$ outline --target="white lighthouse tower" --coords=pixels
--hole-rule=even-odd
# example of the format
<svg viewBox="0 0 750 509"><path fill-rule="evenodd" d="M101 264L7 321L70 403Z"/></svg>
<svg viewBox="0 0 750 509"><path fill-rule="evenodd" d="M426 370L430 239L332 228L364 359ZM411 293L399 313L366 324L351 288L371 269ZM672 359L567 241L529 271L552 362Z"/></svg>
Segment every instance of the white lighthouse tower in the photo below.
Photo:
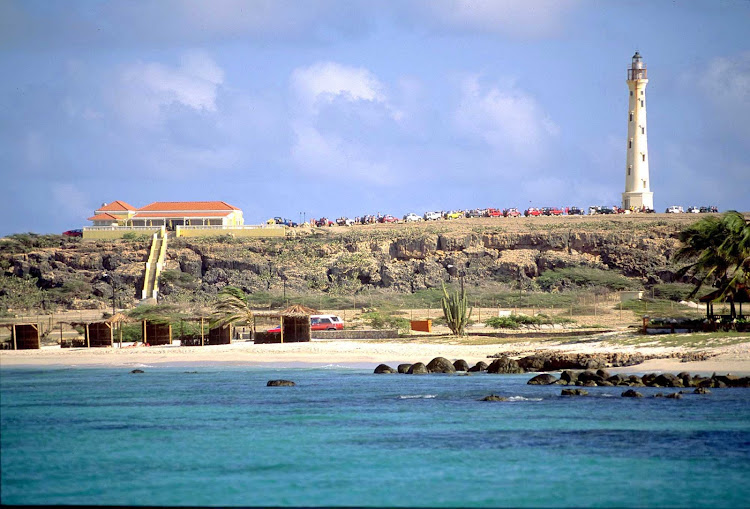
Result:
<svg viewBox="0 0 750 509"><path fill-rule="evenodd" d="M627 83L629 90L628 129L625 191L622 195L622 207L628 209L632 207L636 209L644 208L653 210L653 194L650 190L649 159L647 140L646 103L645 90L648 82L646 66L637 50L632 59L632 64L628 71Z"/></svg>

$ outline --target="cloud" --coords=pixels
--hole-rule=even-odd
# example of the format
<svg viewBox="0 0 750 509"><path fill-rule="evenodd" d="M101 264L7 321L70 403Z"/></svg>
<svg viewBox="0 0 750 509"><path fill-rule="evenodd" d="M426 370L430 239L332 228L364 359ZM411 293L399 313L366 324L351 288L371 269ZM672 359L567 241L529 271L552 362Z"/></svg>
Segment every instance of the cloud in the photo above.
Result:
<svg viewBox="0 0 750 509"><path fill-rule="evenodd" d="M354 67L346 66L333 62L320 62L307 67L295 69L292 73L291 80L293 93L306 109L308 114L318 114L321 105L332 102L338 98L354 103L361 101L375 103L380 103L387 106L387 101L383 85L372 72L363 67Z"/></svg>
<svg viewBox="0 0 750 509"><path fill-rule="evenodd" d="M198 111L212 113L217 111L216 99L218 91L224 80L224 71L204 52L189 52L184 54L178 66L170 66L155 62L139 62L125 66L120 73L118 85L110 98L121 117L136 125L155 127L163 122L165 108L173 104L183 105Z"/></svg>
<svg viewBox="0 0 750 509"><path fill-rule="evenodd" d="M704 101L714 108L714 116L718 116L719 123L725 131L733 133L747 140L750 136L750 125L747 121L750 116L750 52L745 52L731 57L717 57L710 61L699 75L698 85L704 96Z"/></svg>
<svg viewBox="0 0 750 509"><path fill-rule="evenodd" d="M498 85L485 89L480 84L477 76L470 76L463 81L460 102L454 114L454 123L460 133L481 140L498 152L510 155L524 162L533 164L539 161L545 150L546 144L559 133L559 128L544 111L537 101L529 94L511 84Z"/></svg>
<svg viewBox="0 0 750 509"><path fill-rule="evenodd" d="M303 172L326 176L337 176L379 184L393 183L393 172L381 151L372 148L378 141L382 143L388 132L396 128L395 122L402 118L402 113L391 106L383 84L371 71L363 67L352 67L333 62L319 62L309 66L295 69L290 75L290 88L293 98L297 103L296 116L290 121L295 140L290 152L292 161Z"/></svg>
<svg viewBox="0 0 750 509"><path fill-rule="evenodd" d="M541 0L526 1L508 0L414 0L401 6L408 20L416 26L423 26L433 31L442 32L477 33L494 34L520 38L542 38L557 35L562 32L569 13L578 8L579 1Z"/></svg>
<svg viewBox="0 0 750 509"><path fill-rule="evenodd" d="M86 218L91 214L95 207L92 203L88 195L71 184L53 184L51 190L56 212L60 216L74 224L79 224L82 218Z"/></svg>

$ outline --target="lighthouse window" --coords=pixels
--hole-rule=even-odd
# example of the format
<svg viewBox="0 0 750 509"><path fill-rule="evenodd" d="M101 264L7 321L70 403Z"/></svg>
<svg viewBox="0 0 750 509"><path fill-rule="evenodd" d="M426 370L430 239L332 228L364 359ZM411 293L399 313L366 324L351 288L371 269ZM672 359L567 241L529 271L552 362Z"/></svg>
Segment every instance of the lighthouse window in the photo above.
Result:
<svg viewBox="0 0 750 509"><path fill-rule="evenodd" d="M646 158L645 154L642 154L642 159L645 163L645 156Z"/></svg>
<svg viewBox="0 0 750 509"><path fill-rule="evenodd" d="M645 134L645 128L643 127L641 127L642 134Z"/></svg>
<svg viewBox="0 0 750 509"><path fill-rule="evenodd" d="M644 91L642 89L640 92L640 95L644 95Z"/></svg>
<svg viewBox="0 0 750 509"><path fill-rule="evenodd" d="M633 92L631 89L630 94L630 96L633 96Z"/></svg>
<svg viewBox="0 0 750 509"><path fill-rule="evenodd" d="M631 175L632 165L629 165L628 168L627 173L629 177Z"/></svg>
<svg viewBox="0 0 750 509"><path fill-rule="evenodd" d="M644 101L643 100L640 101L641 103L642 108L644 105Z"/></svg>
<svg viewBox="0 0 750 509"><path fill-rule="evenodd" d="M644 189L647 188L647 183L644 179L642 182L643 182L643 187Z"/></svg>
<svg viewBox="0 0 750 509"><path fill-rule="evenodd" d="M632 139L630 139L628 143L628 148L632 148Z"/></svg>
<svg viewBox="0 0 750 509"><path fill-rule="evenodd" d="M630 113L629 118L630 121L633 121L633 115L634 114Z"/></svg>

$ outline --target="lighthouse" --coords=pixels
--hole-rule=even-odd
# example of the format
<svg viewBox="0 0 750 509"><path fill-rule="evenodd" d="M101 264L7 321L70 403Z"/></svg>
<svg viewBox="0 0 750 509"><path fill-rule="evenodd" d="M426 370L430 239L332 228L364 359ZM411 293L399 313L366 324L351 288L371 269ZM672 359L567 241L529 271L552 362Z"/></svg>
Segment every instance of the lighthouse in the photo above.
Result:
<svg viewBox="0 0 750 509"><path fill-rule="evenodd" d="M650 189L649 164L649 157L647 140L646 101L645 90L648 82L647 75L647 68L639 52L637 50L632 59L631 66L628 70L627 83L629 91L627 148L625 190L622 196L622 204L624 209L653 209L653 194Z"/></svg>

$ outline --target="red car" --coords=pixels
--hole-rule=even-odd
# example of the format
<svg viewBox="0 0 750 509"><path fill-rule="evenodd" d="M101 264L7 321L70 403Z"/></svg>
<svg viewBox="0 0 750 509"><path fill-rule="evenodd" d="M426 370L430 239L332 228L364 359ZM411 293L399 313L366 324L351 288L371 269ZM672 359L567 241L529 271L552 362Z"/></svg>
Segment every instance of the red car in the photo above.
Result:
<svg viewBox="0 0 750 509"><path fill-rule="evenodd" d="M329 226L329 227L334 225L334 222L327 219L327 218L324 217L319 219L316 222L316 226L321 227Z"/></svg>
<svg viewBox="0 0 750 509"><path fill-rule="evenodd" d="M381 216L380 221L382 223L393 223L398 222L397 218L391 215L386 215L382 217Z"/></svg>
<svg viewBox="0 0 750 509"><path fill-rule="evenodd" d="M62 233L63 236L76 237L82 237L82 229L75 229L73 230L69 230Z"/></svg>
<svg viewBox="0 0 750 509"><path fill-rule="evenodd" d="M524 215L528 217L529 216L540 216L542 215L542 211L540 209L532 207L529 207L529 208L525 210Z"/></svg>
<svg viewBox="0 0 750 509"><path fill-rule="evenodd" d="M490 217L503 217L503 213L500 209L490 208L487 211L487 216Z"/></svg>
<svg viewBox="0 0 750 509"><path fill-rule="evenodd" d="M504 209L503 214L504 217L520 217L521 215L517 208L506 208L508 209Z"/></svg>

